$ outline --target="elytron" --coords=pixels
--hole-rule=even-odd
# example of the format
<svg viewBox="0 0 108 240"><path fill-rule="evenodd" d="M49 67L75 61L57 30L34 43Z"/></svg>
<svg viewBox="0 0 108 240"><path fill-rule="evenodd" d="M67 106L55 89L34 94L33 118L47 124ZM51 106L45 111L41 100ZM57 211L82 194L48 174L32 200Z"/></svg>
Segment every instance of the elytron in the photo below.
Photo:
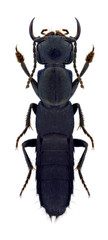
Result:
<svg viewBox="0 0 108 240"><path fill-rule="evenodd" d="M78 171L81 181L89 196L91 195L81 173L81 169L84 161L88 146L87 142L80 139L73 139L74 121L74 115L78 109L79 115L79 127L81 127L84 133L90 138L93 149L94 147L94 142L92 138L85 128L83 114L79 103L75 103L73 104L69 101L75 92L80 82L82 89L84 86L81 77L86 71L94 56L94 46L91 52L87 55L85 63L79 75L76 64L77 42L81 32L80 22L76 18L77 32L74 37L70 36L67 29L63 29L62 32L56 30L55 32L47 32L47 28L41 31L41 37L36 37L33 33L33 23L34 19L32 19L29 28L30 37L33 39L33 50L34 66L31 74L30 74L24 61L24 57L18 50L16 46L16 57L22 68L29 78L27 83L26 88L31 84L36 94L40 100L39 104L31 103L29 107L26 119L26 124L25 128L16 141L16 147L18 147L19 140L26 132L29 127L31 127L30 121L32 109L36 117L36 121L37 139L31 139L22 143L22 148L27 165L29 170L27 178L23 187L20 193L21 196L30 178L32 171L34 168L28 155L26 149L28 147L34 147L36 150L36 187L41 206L44 207L48 215L58 217L63 214L70 203L71 195L73 193L74 169L74 148L79 147L85 148L80 158L76 168ZM37 82L33 78L37 63L44 65L44 68L37 73ZM72 71L65 68L67 64L72 63L77 77L73 82Z"/></svg>

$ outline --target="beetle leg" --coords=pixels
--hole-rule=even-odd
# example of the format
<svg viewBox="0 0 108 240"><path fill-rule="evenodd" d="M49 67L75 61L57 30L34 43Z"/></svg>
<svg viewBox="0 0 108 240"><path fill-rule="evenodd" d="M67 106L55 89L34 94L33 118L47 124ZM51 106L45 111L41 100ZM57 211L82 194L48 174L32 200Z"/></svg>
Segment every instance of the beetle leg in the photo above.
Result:
<svg viewBox="0 0 108 240"><path fill-rule="evenodd" d="M79 83L79 79L78 78L74 80L72 84L72 92L71 97L72 97L77 88ZM85 73L89 65L90 64L86 62L83 67L80 74L80 77Z"/></svg>
<svg viewBox="0 0 108 240"><path fill-rule="evenodd" d="M38 84L32 77L31 83L34 90L37 96L39 96L38 91Z"/></svg>
<svg viewBox="0 0 108 240"><path fill-rule="evenodd" d="M29 127L31 127L30 122L31 112L32 108L34 112L36 115L37 104L31 103L33 104L30 104L28 112L26 118L26 124L25 128L21 134L19 136L16 141L16 148L18 148L18 144L19 140L26 132Z"/></svg>
<svg viewBox="0 0 108 240"><path fill-rule="evenodd" d="M22 68L28 77L30 76L30 74L24 61L23 63L22 61L21 66Z"/></svg>
<svg viewBox="0 0 108 240"><path fill-rule="evenodd" d="M26 187L26 185L27 185L29 180L31 176L32 171L34 168L27 153L25 149L27 147L36 147L36 139L32 139L28 140L24 142L23 141L22 148L26 162L29 170L29 172L26 179L25 183L22 189L21 188L20 196L20 198L23 192Z"/></svg>
<svg viewBox="0 0 108 240"><path fill-rule="evenodd" d="M30 74L24 61L24 57L23 56L17 49L17 46L16 49L16 56L18 61L21 65L22 68L28 77L30 77ZM38 84L32 77L31 83L34 90L37 95L38 95Z"/></svg>
<svg viewBox="0 0 108 240"><path fill-rule="evenodd" d="M92 144L92 148L94 148L94 143L93 139L90 134L89 134L85 128L84 123L84 119L83 114L81 109L80 104L77 103L73 104L73 110L75 115L76 112L78 108L79 114L79 127L81 127L83 131L90 139Z"/></svg>
<svg viewBox="0 0 108 240"><path fill-rule="evenodd" d="M88 194L89 197L90 195L90 193L86 185L82 175L81 170L85 157L87 150L88 145L87 142L84 141L79 139L74 139L74 147L84 147L85 149L80 159L76 168L78 171L78 173L82 183Z"/></svg>
<svg viewBox="0 0 108 240"><path fill-rule="evenodd" d="M80 77L82 77L84 73L85 73L88 68L90 63L92 62L94 55L94 45L93 48L91 52L87 55L85 60L86 60L84 65L80 73ZM72 97L77 88L79 83L79 79L78 78L74 80L72 84L72 93L71 95Z"/></svg>
<svg viewBox="0 0 108 240"><path fill-rule="evenodd" d="M16 47L15 50L16 48L16 53L15 53L17 60L21 65L22 68L29 78L30 74L24 61L24 58L22 54L18 51L17 46Z"/></svg>

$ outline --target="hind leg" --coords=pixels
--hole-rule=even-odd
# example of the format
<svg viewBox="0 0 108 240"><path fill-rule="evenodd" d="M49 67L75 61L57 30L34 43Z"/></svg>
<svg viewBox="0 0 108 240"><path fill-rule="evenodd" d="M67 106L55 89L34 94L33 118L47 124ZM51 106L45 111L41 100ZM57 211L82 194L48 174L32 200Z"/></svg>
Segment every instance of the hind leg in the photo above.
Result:
<svg viewBox="0 0 108 240"><path fill-rule="evenodd" d="M79 176L83 185L86 190L88 194L89 197L90 195L90 193L86 185L81 172L81 169L85 159L85 157L87 150L88 146L87 142L84 141L79 139L74 139L74 147L84 147L85 148L81 157L76 168L78 170Z"/></svg>
<svg viewBox="0 0 108 240"><path fill-rule="evenodd" d="M26 162L29 170L29 172L26 179L25 183L22 189L21 188L20 196L21 196L25 188L28 183L29 180L31 176L32 171L34 168L27 153L25 149L27 147L36 147L36 139L32 139L28 140L24 142L23 141L22 148Z"/></svg>

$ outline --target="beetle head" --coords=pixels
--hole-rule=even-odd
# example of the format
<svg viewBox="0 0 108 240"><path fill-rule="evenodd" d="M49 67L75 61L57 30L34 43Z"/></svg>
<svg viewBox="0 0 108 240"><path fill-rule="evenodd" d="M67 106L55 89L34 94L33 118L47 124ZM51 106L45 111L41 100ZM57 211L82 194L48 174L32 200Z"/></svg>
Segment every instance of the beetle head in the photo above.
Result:
<svg viewBox="0 0 108 240"><path fill-rule="evenodd" d="M47 34L44 33L48 30L46 29L42 30L41 33L42 35L43 33L44 37L35 37L33 33L33 23L34 19L33 18L30 24L29 31L31 37L33 41L37 42L37 61L41 64L45 64L49 65L54 64L68 64L72 62L73 58L73 49L72 42L74 42L79 38L81 30L79 21L76 18L77 24L77 32L75 37L67 37L66 35L69 33L68 30L64 29L62 30L66 33L65 34L59 31L52 32L48 32Z"/></svg>
<svg viewBox="0 0 108 240"><path fill-rule="evenodd" d="M45 37L44 41L43 41L37 45L37 61L41 64L45 64L47 66L54 64L59 64L60 67L60 64L68 64L72 62L73 56L73 48L72 44L66 41L64 36L54 35L49 35Z"/></svg>

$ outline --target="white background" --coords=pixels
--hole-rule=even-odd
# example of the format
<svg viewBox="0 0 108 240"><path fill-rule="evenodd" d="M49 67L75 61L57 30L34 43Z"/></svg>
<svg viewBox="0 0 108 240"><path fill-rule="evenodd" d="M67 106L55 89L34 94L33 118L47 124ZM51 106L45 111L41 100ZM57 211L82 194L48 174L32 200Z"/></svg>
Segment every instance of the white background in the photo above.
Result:
<svg viewBox="0 0 108 240"><path fill-rule="evenodd" d="M108 53L108 12L107 1L90 1L82 0L52 1L48 0L42 1L36 0L27 1L23 0L15 1L7 1L3 0L0 9L0 30L1 34L0 39L0 116L0 210L0 238L3 240L7 239L16 240L24 240L45 239L49 240L64 239L84 240L95 239L108 239L108 233L107 229L108 221L108 117L107 113L108 109ZM33 131L29 129L27 133L20 141L19 146L19 151L15 150L15 143L17 136L23 131L25 124L25 118L30 102L38 103L39 99L36 96L31 86L26 91L25 87L28 79L15 58L15 46L18 45L18 49L22 52L29 70L31 72L33 64L32 49L32 41L28 32L29 23L33 17L35 17L34 26L34 33L38 36L41 30L45 28L52 30L66 28L69 30L70 34L74 36L76 32L76 25L75 16L80 21L82 33L78 42L77 64L79 73L84 63L85 57L91 50L94 43L95 49L95 57L88 70L82 78L84 83L84 90L78 87L77 91L71 100L73 104L76 102L80 103L85 117L85 126L89 133L93 136L95 144L95 151L91 150L91 143L81 130L77 131L78 123L78 113L75 117L76 122L74 134L74 138L81 138L86 140L89 144L88 152L82 170L85 181L91 193L91 197L89 198L81 183L76 171L75 170L74 192L70 205L65 214L56 221L54 220L50 221L43 208L40 207L38 199L35 192L35 172L33 172L31 179L21 199L19 197L19 192L25 181L28 171L23 155L21 147L21 143L26 139L34 138L36 134L33 120L32 122ZM81 154L80 150L76 149L75 156L75 166L76 166ZM33 149L28 151L35 167L35 154ZM72 64L69 68L74 72ZM34 121L33 113L32 117Z"/></svg>

